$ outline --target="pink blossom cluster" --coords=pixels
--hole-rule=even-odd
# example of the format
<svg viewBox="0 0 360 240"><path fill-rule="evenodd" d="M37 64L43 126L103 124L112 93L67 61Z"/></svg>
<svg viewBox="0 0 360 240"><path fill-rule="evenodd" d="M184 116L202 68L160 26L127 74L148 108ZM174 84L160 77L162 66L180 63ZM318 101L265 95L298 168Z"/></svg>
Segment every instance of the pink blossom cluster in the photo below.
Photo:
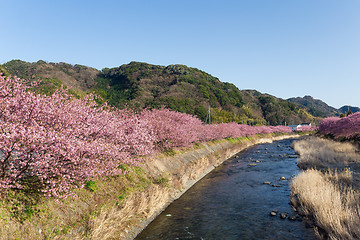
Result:
<svg viewBox="0 0 360 240"><path fill-rule="evenodd" d="M148 126L154 138L154 148L158 150L163 150L175 147L184 147L188 146L192 143L200 141L200 133L203 126L202 122L197 118L191 115L174 111L167 109L154 109L150 110L146 109L140 113L141 118L147 120L149 124Z"/></svg>
<svg viewBox="0 0 360 240"><path fill-rule="evenodd" d="M317 126L313 126L303 125L305 126L300 126L295 130L298 132L303 132L314 131L318 130L318 127Z"/></svg>
<svg viewBox="0 0 360 240"><path fill-rule="evenodd" d="M337 139L342 138L350 139L355 138L360 138L360 112L358 112L343 118L336 117L332 117L323 119L319 127L319 132L323 134L332 136Z"/></svg>
<svg viewBox="0 0 360 240"><path fill-rule="evenodd" d="M261 133L266 134L278 132L279 133L292 133L291 128L284 126L252 126L234 123L209 124L207 125L197 118L191 115L174 111L167 109L155 109L151 110L144 110L141 114L141 116L149 121L151 129L155 137L154 148L162 150L175 147L187 147L194 143L227 138L233 138L256 135Z"/></svg>
<svg viewBox="0 0 360 240"><path fill-rule="evenodd" d="M226 138L233 138L249 136L253 136L257 134L265 134L278 132L281 133L291 133L291 128L283 126L251 126L242 124L232 123L223 123L219 124L203 125L203 130L200 140L205 141L212 140L217 139L215 140Z"/></svg>
<svg viewBox="0 0 360 240"><path fill-rule="evenodd" d="M0 189L9 188L23 188L22 183L26 180L40 183L44 187L42 191L49 196L66 196L70 189L75 186L83 186L84 181L94 176L103 176L120 174L119 163L138 164L140 160L139 156L151 154L154 138L146 120L126 110L120 110L114 111L105 105L98 107L94 100L94 96L90 95L83 99L74 99L63 90L55 92L52 96L38 95L28 90L25 84L19 78L5 78L0 75Z"/></svg>
<svg viewBox="0 0 360 240"><path fill-rule="evenodd" d="M283 126L251 126L232 123L205 125L194 116L165 109L144 110L140 113L112 108L105 104L100 106L96 104L94 95L89 95L82 99L75 99L64 90L59 90L50 96L40 95L30 91L24 81L15 77L7 77L0 76L0 189L13 188L24 188L23 181L39 183L42 187L41 191L46 195L60 198L69 196L73 187L83 187L85 181L97 176L101 177L122 174L120 164L139 165L152 153L174 147L184 147L189 146L193 143L225 138L233 138L265 133L281 132L290 133L291 128Z"/></svg>

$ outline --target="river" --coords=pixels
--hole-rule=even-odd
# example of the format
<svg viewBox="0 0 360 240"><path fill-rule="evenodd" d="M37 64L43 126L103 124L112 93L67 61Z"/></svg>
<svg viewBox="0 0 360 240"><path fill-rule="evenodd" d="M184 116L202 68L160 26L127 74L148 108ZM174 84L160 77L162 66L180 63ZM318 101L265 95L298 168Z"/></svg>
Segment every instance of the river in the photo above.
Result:
<svg viewBox="0 0 360 240"><path fill-rule="evenodd" d="M206 240L218 239L222 240L255 239L316 239L313 229L307 228L305 223L299 219L294 221L279 218L280 213L285 212L293 214L289 201L290 190L289 185L291 176L299 171L296 162L295 154L291 146L293 139L289 139L266 144L256 145L241 152L225 162L203 178L172 204L161 214L141 233L137 236L137 240L149 239L153 240L202 239ZM270 212L275 210L279 211L276 216L270 216ZM284 176L287 180L279 180ZM264 184L264 182L271 182L271 184Z"/></svg>

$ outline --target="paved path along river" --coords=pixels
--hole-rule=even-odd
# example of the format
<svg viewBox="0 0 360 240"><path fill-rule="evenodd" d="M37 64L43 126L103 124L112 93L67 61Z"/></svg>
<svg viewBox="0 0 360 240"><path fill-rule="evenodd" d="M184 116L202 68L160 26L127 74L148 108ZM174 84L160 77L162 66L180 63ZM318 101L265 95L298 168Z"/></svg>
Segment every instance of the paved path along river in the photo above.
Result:
<svg viewBox="0 0 360 240"><path fill-rule="evenodd" d="M305 228L305 223L301 221L291 221L287 219L280 219L279 215L272 217L269 213L274 210L281 212L293 213L289 201L289 178L299 171L296 165L296 158L293 157L295 153L291 147L293 139L289 139L266 144L256 145L238 154L230 159L210 173L188 190L185 194L175 201L144 230L136 239L140 240L147 239L157 240L168 239L218 239L222 240L243 239L316 239L312 228ZM287 180L279 180L284 176ZM264 184L264 182L271 182L271 184Z"/></svg>

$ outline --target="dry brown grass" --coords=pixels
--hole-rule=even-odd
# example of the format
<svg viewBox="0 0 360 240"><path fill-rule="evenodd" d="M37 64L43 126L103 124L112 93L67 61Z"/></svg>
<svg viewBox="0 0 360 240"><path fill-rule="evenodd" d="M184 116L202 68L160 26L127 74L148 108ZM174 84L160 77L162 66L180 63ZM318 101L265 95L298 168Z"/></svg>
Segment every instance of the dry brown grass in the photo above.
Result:
<svg viewBox="0 0 360 240"><path fill-rule="evenodd" d="M298 162L299 167L304 169L311 168L343 168L352 164L360 164L360 154L357 153L357 147L349 143L342 143L330 140L313 137L309 137L302 140L294 142L293 146L296 153L300 155Z"/></svg>
<svg viewBox="0 0 360 240"><path fill-rule="evenodd" d="M347 187L345 187L338 183L344 179L351 180L351 174L349 171L342 173L329 172L325 174L313 169L302 172L292 183L291 186L292 193L297 195L298 201L298 211L306 215L313 216L316 225L325 231L327 235L322 235L319 231L318 233L321 238L325 237L331 239L360 239L360 205L360 198L359 193Z"/></svg>
<svg viewBox="0 0 360 240"><path fill-rule="evenodd" d="M5 202L3 201L0 207L0 239L43 239L79 239L81 234L70 235L71 229L81 222L82 218L79 214L81 207L74 209L72 205L68 206L56 204L56 203L47 201L39 203L32 207L34 213L19 221L17 215L21 213L22 209L14 209L14 205L11 205L11 202ZM16 207L21 208L21 203L18 203Z"/></svg>
<svg viewBox="0 0 360 240"><path fill-rule="evenodd" d="M170 196L169 195L166 188L163 188L157 185L154 185L144 191L132 195L121 207L115 206L109 209L103 208L99 215L92 222L90 239L123 239L127 236L134 224L139 219L146 219L159 211L159 209L162 209Z"/></svg>
<svg viewBox="0 0 360 240"><path fill-rule="evenodd" d="M31 203L25 203L30 200L30 196L21 196L21 192L14 192L1 198L0 209L0 240L11 239L92 239L92 231L97 226L93 224L97 217L103 218L101 213L109 209L120 209L124 204L126 196L134 192L141 191L151 185L151 181L140 168L136 168L125 176L121 176L104 179L95 179L96 189L94 192L85 189L77 190L78 198L70 198L62 200L60 205L51 199L39 199L39 201ZM105 239L99 236L93 239ZM96 219L96 223L100 222Z"/></svg>
<svg viewBox="0 0 360 240"><path fill-rule="evenodd" d="M357 189L359 188L359 175L357 169L360 169L360 158L357 147L349 143L342 143L315 137L309 137L302 140L294 142L293 146L296 153L300 155L298 162L298 166L303 169L307 169L298 176L292 181L291 188L293 197L292 202L299 212L310 217L318 228L317 234L320 238L337 239L360 239L360 195Z"/></svg>

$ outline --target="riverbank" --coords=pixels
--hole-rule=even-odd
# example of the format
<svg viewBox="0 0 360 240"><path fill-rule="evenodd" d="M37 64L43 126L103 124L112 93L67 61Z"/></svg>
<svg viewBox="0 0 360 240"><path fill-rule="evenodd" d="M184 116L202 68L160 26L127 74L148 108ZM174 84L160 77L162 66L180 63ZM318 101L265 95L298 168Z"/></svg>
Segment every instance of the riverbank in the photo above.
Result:
<svg viewBox="0 0 360 240"><path fill-rule="evenodd" d="M360 199L359 184L360 156L358 147L349 143L342 143L325 139L310 137L294 143L294 149L300 156L298 162L298 166L304 171L297 176L293 181L291 185L292 195L292 204L300 214L305 215L315 226L316 233L320 239L360 239L360 231L358 227L360 223Z"/></svg>
<svg viewBox="0 0 360 240"><path fill-rule="evenodd" d="M140 240L177 239L224 239L228 240L249 239L255 239L312 240L316 238L312 228L307 228L303 222L294 220L294 218L301 220L293 211L289 203L290 190L289 183L292 175L298 172L294 150L290 147L295 138L254 145L238 153L224 162L196 183L178 199L173 202L142 231L135 239ZM275 216L269 213L275 210ZM281 218L286 215L286 219Z"/></svg>
<svg viewBox="0 0 360 240"><path fill-rule="evenodd" d="M230 139L204 144L198 149L194 149L172 157L168 157L164 156L146 164L144 168L148 173L154 177L166 176L166 186L162 185L150 188L140 193L136 193L127 203L126 207L115 215L129 216L127 222L125 219L121 222L117 221L117 217L108 220L104 218L99 218L99 223L103 224L101 228L108 226L108 230L104 232L111 232L116 221L117 228L115 235L123 237L126 239L132 239L138 234L170 204L185 192L194 184L226 160L243 150L256 144L265 143L284 139L297 137L297 135L287 135L273 136L270 135L266 136L257 136L249 138ZM130 225L126 224L136 215L137 223ZM101 236L100 231L98 231L94 238ZM143 199L140 203L134 199ZM110 215L104 212L101 216Z"/></svg>
<svg viewBox="0 0 360 240"><path fill-rule="evenodd" d="M283 139L296 137L297 135L268 134L232 139L226 139L199 144L195 144L192 148L176 149L169 150L161 155L154 156L151 161L146 161L143 166L130 168L126 165L120 166L127 174L113 177L95 179L86 183L86 187L76 191L77 198L62 199L58 203L52 199L47 199L35 194L23 192L8 191L1 196L0 205L0 239L132 239L172 202L179 197L196 182L223 162L243 150L255 144L264 143Z"/></svg>

